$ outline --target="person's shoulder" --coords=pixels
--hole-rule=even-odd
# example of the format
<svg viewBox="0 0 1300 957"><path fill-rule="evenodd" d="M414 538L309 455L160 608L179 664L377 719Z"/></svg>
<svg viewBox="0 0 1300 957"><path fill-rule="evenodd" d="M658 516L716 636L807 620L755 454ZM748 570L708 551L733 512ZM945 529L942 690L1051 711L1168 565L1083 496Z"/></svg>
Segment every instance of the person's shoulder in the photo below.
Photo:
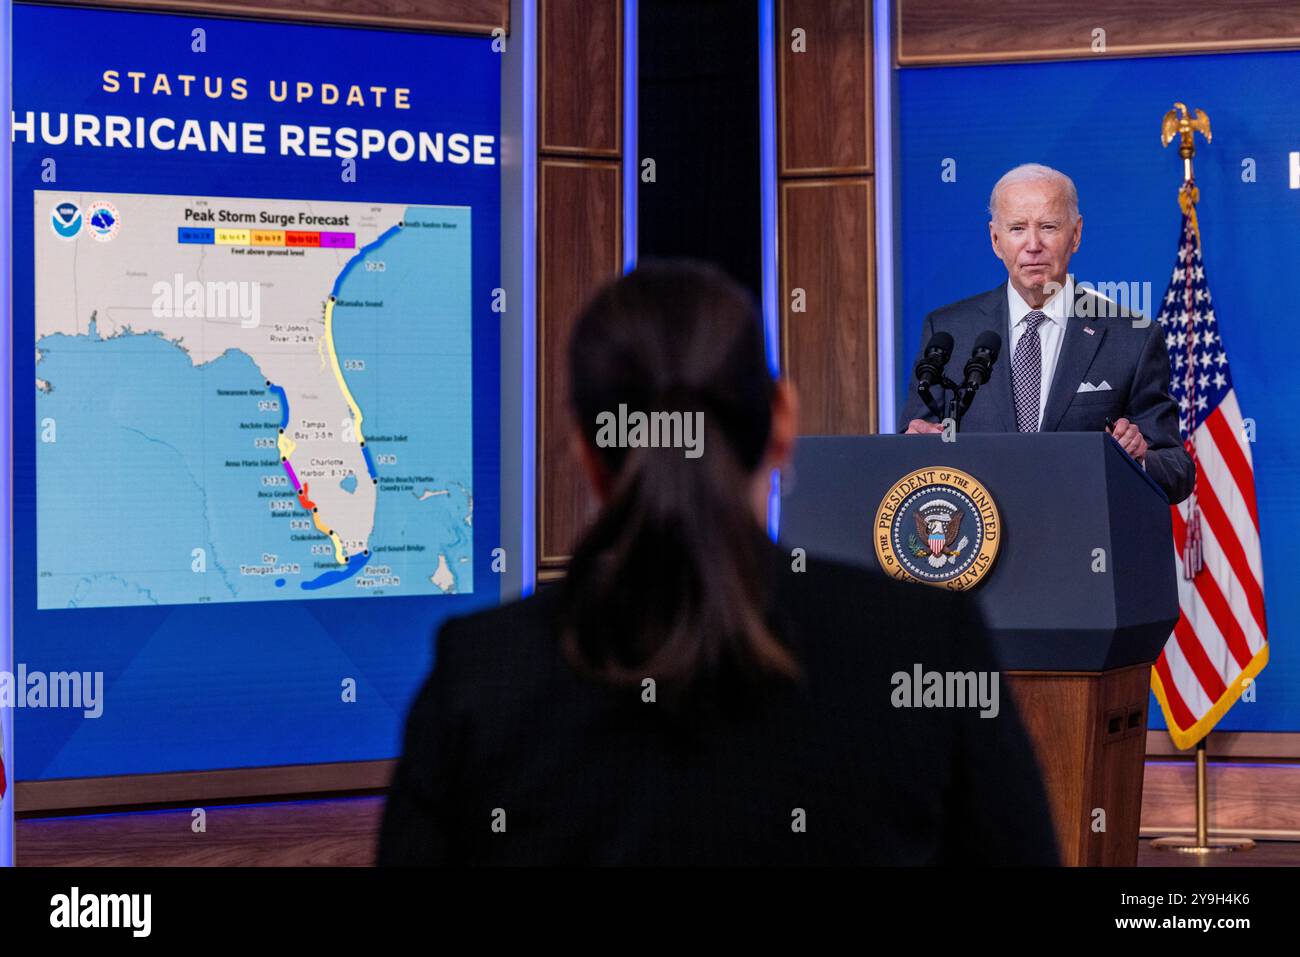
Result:
<svg viewBox="0 0 1300 957"><path fill-rule="evenodd" d="M504 662L509 662L512 672L551 657L555 648L554 632L557 613L557 588L548 588L529 596L466 615L448 619L439 629L435 648L436 662L453 664L458 669L499 671Z"/></svg>
<svg viewBox="0 0 1300 957"><path fill-rule="evenodd" d="M998 299L1007 295L1005 281L991 289L939 307L930 312L928 318L937 331L950 324L967 322L996 308Z"/></svg>
<svg viewBox="0 0 1300 957"><path fill-rule="evenodd" d="M433 665L413 700L407 720L408 736L416 729L443 721L499 722L536 699L557 679L558 643L553 639L554 596L547 591L474 613L448 618L436 630Z"/></svg>

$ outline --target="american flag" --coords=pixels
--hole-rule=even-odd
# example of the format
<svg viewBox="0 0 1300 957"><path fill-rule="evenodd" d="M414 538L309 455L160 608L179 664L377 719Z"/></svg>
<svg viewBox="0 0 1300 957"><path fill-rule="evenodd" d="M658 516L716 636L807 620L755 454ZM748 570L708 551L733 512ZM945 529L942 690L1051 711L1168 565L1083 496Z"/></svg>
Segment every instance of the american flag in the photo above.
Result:
<svg viewBox="0 0 1300 957"><path fill-rule="evenodd" d="M1152 684L1176 747L1190 748L1207 735L1269 660L1260 541L1250 437L1245 429L1204 270L1194 205L1186 204L1182 219L1181 246L1158 318L1165 335L1170 361L1171 393L1180 410L1180 432L1196 466L1195 490L1189 499L1171 508L1180 600L1180 619L1153 669Z"/></svg>

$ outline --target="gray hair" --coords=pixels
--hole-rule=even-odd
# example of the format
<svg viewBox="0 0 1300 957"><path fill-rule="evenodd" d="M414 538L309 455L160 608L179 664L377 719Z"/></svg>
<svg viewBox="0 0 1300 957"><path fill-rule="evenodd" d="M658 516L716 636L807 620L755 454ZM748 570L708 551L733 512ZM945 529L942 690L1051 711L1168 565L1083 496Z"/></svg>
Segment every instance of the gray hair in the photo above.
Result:
<svg viewBox="0 0 1300 957"><path fill-rule="evenodd" d="M1075 185L1069 176L1053 168L1038 163L1026 163L1013 168L1002 176L993 187L990 197L988 211L991 218L995 220L1000 191L1006 186L1024 182L1044 181L1054 183L1060 187L1065 195L1072 222L1077 221L1079 217L1078 195Z"/></svg>

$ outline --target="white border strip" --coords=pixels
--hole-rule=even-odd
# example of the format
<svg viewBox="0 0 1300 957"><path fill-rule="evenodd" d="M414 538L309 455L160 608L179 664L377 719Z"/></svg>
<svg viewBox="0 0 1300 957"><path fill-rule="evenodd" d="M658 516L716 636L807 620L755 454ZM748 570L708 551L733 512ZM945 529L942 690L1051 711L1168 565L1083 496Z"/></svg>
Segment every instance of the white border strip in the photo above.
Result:
<svg viewBox="0 0 1300 957"><path fill-rule="evenodd" d="M761 301L768 366L773 377L780 374L779 234L777 184L776 106L777 91L776 68L776 13L774 0L760 0L758 11L759 22L758 29L760 172ZM773 541L779 536L780 514L780 474L773 472L768 509L768 532Z"/></svg>
<svg viewBox="0 0 1300 957"><path fill-rule="evenodd" d="M12 358L11 354L12 332L12 170L11 97L13 72L12 63L12 0L0 0L0 137L0 226L0 327L0 386L3 390L3 413L0 417L0 457L4 458L0 472L0 505L4 510L0 520L0 671L12 673L13 648L12 503ZM3 708L0 713L7 794L0 801L0 866L12 866L14 862L13 831L13 811L15 799L13 732L13 708Z"/></svg>
<svg viewBox="0 0 1300 957"><path fill-rule="evenodd" d="M638 255L638 190L640 167L638 152L638 99L639 95L638 66L639 0L624 0L623 21L623 62L624 66L622 108L623 216L623 266L625 274L636 268Z"/></svg>

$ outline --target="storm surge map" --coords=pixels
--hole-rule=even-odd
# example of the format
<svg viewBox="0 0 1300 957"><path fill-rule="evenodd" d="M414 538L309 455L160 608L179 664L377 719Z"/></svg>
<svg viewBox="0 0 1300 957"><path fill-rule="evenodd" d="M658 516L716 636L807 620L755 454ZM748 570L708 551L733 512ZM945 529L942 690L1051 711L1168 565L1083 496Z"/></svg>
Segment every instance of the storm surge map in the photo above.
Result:
<svg viewBox="0 0 1300 957"><path fill-rule="evenodd" d="M473 592L471 209L459 207L129 194L94 194L39 190L35 192L35 319L37 603L41 609Z"/></svg>

